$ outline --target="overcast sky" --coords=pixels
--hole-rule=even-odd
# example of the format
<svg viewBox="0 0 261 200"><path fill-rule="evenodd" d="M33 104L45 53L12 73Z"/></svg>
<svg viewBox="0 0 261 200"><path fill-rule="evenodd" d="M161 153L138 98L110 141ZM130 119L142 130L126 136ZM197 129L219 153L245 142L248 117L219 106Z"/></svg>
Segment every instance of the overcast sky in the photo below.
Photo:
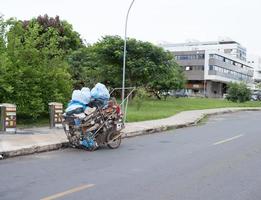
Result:
<svg viewBox="0 0 261 200"><path fill-rule="evenodd" d="M228 37L239 42L248 49L248 53L261 55L261 0L135 0L129 17L128 36L155 43L162 41L166 41L174 43L184 42L188 40L195 39L201 41L213 41L221 38ZM53 16L59 15L61 19L64 19L71 23L76 31L80 33L83 39L90 43L93 43L105 35L124 35L124 26L126 13L131 0L43 0L39 1L35 0L0 0L0 11L6 18L15 17L18 19L29 19L36 16L46 14Z"/></svg>

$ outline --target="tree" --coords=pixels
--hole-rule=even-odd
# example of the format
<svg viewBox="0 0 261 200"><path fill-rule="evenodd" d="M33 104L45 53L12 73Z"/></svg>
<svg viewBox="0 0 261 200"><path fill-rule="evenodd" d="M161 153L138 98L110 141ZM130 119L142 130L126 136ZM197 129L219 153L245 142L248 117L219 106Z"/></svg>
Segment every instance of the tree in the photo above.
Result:
<svg viewBox="0 0 261 200"><path fill-rule="evenodd" d="M76 90L84 86L89 86L89 87L93 86L98 82L100 82L99 68L97 66L99 62L99 60L97 60L93 54L92 48L90 47L83 47L71 53L68 57L68 61L70 68L70 73L72 77L73 81L73 86Z"/></svg>
<svg viewBox="0 0 261 200"><path fill-rule="evenodd" d="M46 23L39 23L39 18L28 21L20 21L13 19L11 19L5 22L2 21L0 27L8 26L8 31L5 32L6 38L5 45L5 50L0 54L1 64L4 73L0 74L0 83L3 82L0 87L1 94L0 95L0 101L15 103L18 108L18 115L25 117L36 119L39 116L48 112L48 103L52 101L67 102L72 89L72 83L68 64L65 59L74 49L81 46L80 39L76 39L77 33L76 35L67 22L60 22L58 18L49 18L43 17L49 22L54 22L45 26ZM70 41L70 36L72 36Z"/></svg>
<svg viewBox="0 0 261 200"><path fill-rule="evenodd" d="M72 52L79 49L79 48L83 47L82 41L79 34L75 31L73 29L72 25L70 24L66 21L61 21L59 17L59 16L54 17L50 17L46 14L43 16L39 16L30 20L26 20L22 22L22 25L24 29L28 30L34 27L39 30L38 31L37 35L42 36L44 40L39 41L36 46L37 48L42 49L47 47L52 43L50 42L55 42L55 46L60 52L61 53L65 55L69 55ZM55 52L50 51L49 53L53 53ZM55 40L53 37L55 33ZM38 26L40 26L40 29L38 29Z"/></svg>
<svg viewBox="0 0 261 200"><path fill-rule="evenodd" d="M241 102L249 101L250 99L251 94L251 90L249 89L245 83L241 82L242 83L230 83L228 86L228 94L226 98L231 101L234 102L238 102L243 103Z"/></svg>
<svg viewBox="0 0 261 200"><path fill-rule="evenodd" d="M5 39L6 35L5 37L6 28L6 24L4 20L3 16L0 15L0 54L3 53L4 53L5 49Z"/></svg>
<svg viewBox="0 0 261 200"><path fill-rule="evenodd" d="M160 99L160 94L164 91L168 91L172 89L180 89L184 84L184 77L180 67L176 63L172 54L163 50L163 49L148 42L144 42L133 39L128 39L127 44L126 80L126 86L144 87L148 91L154 94ZM97 78L102 82L113 87L117 87L121 86L122 78L123 43L125 42L118 36L106 36L90 47L89 56L90 61L88 66L86 72L95 72Z"/></svg>
<svg viewBox="0 0 261 200"><path fill-rule="evenodd" d="M7 24L3 17L4 16L0 16L0 73L0 102L2 102L6 101L12 92L13 90L13 88L9 81L12 80L10 76L11 71L12 67L12 64L7 54L6 43L6 36L7 38L6 32Z"/></svg>

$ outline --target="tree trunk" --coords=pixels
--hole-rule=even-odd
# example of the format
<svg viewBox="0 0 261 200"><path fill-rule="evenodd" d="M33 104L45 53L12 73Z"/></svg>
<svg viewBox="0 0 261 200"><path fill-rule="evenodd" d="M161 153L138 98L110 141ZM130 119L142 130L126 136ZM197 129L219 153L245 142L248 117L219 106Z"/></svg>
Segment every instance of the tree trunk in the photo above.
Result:
<svg viewBox="0 0 261 200"><path fill-rule="evenodd" d="M158 100L161 100L161 98L159 94L157 92L153 91L154 95L156 96Z"/></svg>

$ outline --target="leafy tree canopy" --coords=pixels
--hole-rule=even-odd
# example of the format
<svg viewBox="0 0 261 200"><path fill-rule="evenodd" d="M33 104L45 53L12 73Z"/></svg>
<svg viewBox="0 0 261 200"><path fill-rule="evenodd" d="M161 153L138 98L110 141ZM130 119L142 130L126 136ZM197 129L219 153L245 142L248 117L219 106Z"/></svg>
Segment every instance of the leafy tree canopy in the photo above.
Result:
<svg viewBox="0 0 261 200"><path fill-rule="evenodd" d="M76 88L84 86L91 87L98 82L102 82L109 87L121 87L122 79L122 72L123 50L124 40L118 36L105 36L95 44L87 46L83 45L80 35L76 32L68 22L62 20L57 16L53 18L46 15L23 21L15 19L4 20L0 15L0 102L15 103L18 107L18 115L35 119L48 112L48 103L52 101L67 102L71 96L72 87ZM148 42L145 42L130 38L127 43L126 82L126 86L131 86L142 87L159 98L161 94L169 90L181 88L184 83L184 77L181 69L175 61L172 54Z"/></svg>
<svg viewBox="0 0 261 200"><path fill-rule="evenodd" d="M61 22L58 17L54 18L50 18L46 15L42 17L35 18L29 21L19 21L15 19L10 19L6 21L1 21L0 27L9 27L1 30L6 30L1 34L3 38L7 38L4 40L4 49L0 54L1 65L0 86L0 102L6 102L15 103L18 108L18 115L35 119L41 115L48 112L48 103L52 101L66 102L70 96L72 84L70 75L68 71L69 67L65 59L73 50L82 46L81 41L78 34L72 30L71 25L64 21Z"/></svg>
<svg viewBox="0 0 261 200"><path fill-rule="evenodd" d="M251 91L247 86L245 83L241 82L239 83L230 83L228 86L228 94L226 98L230 101L234 102L238 102L242 103L250 100L251 92Z"/></svg>
<svg viewBox="0 0 261 200"><path fill-rule="evenodd" d="M181 69L175 61L173 55L169 52L164 51L163 49L148 42L145 42L134 39L128 39L127 44L126 80L126 86L144 87L147 91L151 92L160 98L160 94L165 91L182 88L184 84L184 77ZM81 59L77 60L83 60L85 65L84 70L85 75L91 83L99 81L104 83L112 87L120 87L122 82L123 47L124 43L123 39L118 36L106 36L93 45L88 47L88 51L81 55ZM85 56L86 60L83 59Z"/></svg>

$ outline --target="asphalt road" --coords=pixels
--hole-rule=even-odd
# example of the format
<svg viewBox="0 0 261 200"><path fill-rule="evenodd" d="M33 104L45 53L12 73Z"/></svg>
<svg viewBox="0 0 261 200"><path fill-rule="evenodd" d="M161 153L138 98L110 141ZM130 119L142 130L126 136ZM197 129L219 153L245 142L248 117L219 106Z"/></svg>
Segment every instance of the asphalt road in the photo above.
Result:
<svg viewBox="0 0 261 200"><path fill-rule="evenodd" d="M121 147L116 150L102 149L95 152L89 152L73 149L67 149L28 156L19 157L0 161L0 200L34 200L38 199L47 200L57 199L112 200L261 200L261 112L242 112L232 114L221 115L210 118L207 123L199 126L175 130L157 134L137 137L123 140Z"/></svg>

